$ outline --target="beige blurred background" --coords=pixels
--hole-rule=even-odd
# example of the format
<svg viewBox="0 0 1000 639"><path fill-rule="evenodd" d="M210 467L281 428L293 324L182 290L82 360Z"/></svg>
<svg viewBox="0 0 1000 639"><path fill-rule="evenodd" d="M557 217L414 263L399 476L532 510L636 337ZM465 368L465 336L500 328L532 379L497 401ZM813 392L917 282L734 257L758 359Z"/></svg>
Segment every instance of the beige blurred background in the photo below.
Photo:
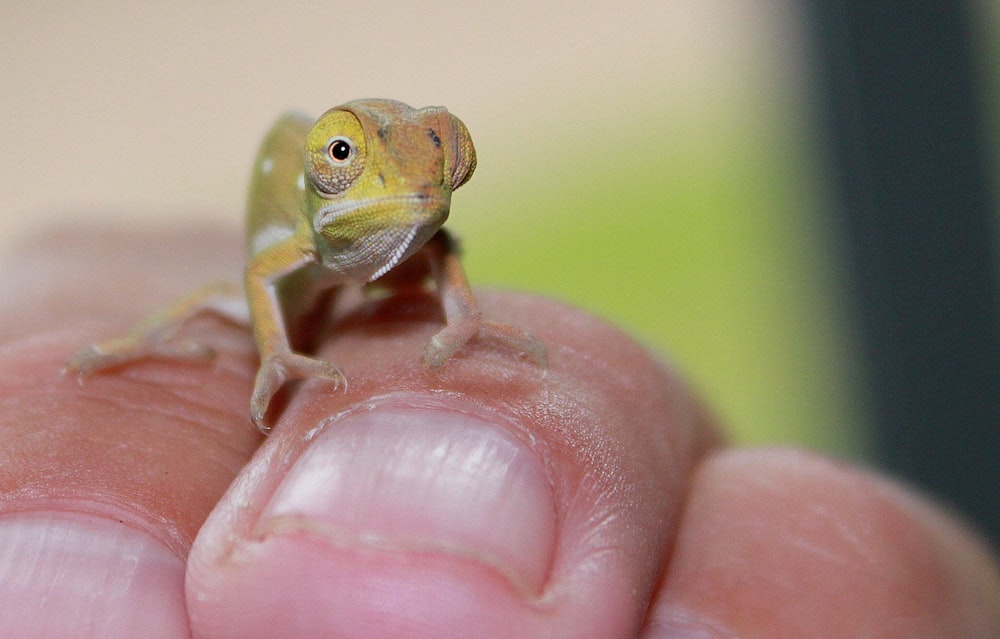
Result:
<svg viewBox="0 0 1000 639"><path fill-rule="evenodd" d="M131 224L150 229L191 226L208 219L239 228L249 166L261 136L275 116L291 107L318 114L330 106L359 97L393 97L417 106L443 104L466 122L478 147L479 165L475 178L454 198L451 226L462 238L474 283L533 290L571 301L620 324L677 363L707 397L740 442L801 442L848 455L863 451L863 406L851 382L851 338L843 322L835 243L822 215L821 161L810 122L809 63L796 3L788 1L515 2L504 3L442 2L174 2L151 5L131 2L4 3L0 12L0 251L9 251L19 237L59 228Z"/></svg>

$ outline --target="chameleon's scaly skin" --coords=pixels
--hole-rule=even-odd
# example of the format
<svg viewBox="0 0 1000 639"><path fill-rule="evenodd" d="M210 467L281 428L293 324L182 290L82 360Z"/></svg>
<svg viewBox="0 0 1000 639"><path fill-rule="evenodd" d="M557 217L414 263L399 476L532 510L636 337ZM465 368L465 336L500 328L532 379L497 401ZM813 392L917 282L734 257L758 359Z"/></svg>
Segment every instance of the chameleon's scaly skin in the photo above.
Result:
<svg viewBox="0 0 1000 639"><path fill-rule="evenodd" d="M519 329L483 319L466 280L452 242L441 227L449 215L451 192L469 180L477 163L471 138L464 124L442 107L414 109L396 101L371 99L351 102L329 110L314 124L300 115L284 115L270 130L255 161L247 211L248 262L244 280L250 320L261 359L251 403L251 417L261 430L271 397L289 378L320 377L341 386L345 379L335 364L294 352L317 305L340 287L393 279L390 270L419 253L426 266L400 270L398 277L435 277L447 324L427 345L422 360L433 368L441 365L477 333L505 342L544 366L546 355L541 343ZM138 326L129 336L84 348L66 366L83 374L151 355L181 356L200 352L195 346L170 340L173 330L193 314L207 310L234 317L214 289L206 289Z"/></svg>

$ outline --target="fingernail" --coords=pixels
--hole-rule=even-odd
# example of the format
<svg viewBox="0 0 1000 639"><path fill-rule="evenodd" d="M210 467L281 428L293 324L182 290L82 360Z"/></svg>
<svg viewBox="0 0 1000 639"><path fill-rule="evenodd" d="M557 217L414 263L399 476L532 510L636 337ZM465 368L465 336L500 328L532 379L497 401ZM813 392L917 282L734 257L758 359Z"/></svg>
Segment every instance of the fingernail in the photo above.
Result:
<svg viewBox="0 0 1000 639"><path fill-rule="evenodd" d="M736 639L736 635L708 621L695 618L681 612L676 618L665 615L646 627L641 634L641 639Z"/></svg>
<svg viewBox="0 0 1000 639"><path fill-rule="evenodd" d="M355 547L380 552L443 556L475 561L499 573L521 591L539 592L545 580L555 545L555 510L547 474L538 457L514 436L490 422L466 414L437 410L382 407L369 412L355 413L327 426L290 470L267 507L261 524L266 532L307 531L339 546Z"/></svg>
<svg viewBox="0 0 1000 639"><path fill-rule="evenodd" d="M188 633L183 593L184 563L178 556L148 534L106 518L75 513L22 512L0 516L0 621L0 637L187 637Z"/></svg>

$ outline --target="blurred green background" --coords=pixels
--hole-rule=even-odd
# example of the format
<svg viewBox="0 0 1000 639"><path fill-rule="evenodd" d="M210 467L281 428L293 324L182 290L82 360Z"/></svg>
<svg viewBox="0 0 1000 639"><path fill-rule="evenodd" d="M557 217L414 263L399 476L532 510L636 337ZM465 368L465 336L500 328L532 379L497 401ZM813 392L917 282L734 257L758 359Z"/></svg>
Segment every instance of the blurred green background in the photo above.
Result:
<svg viewBox="0 0 1000 639"><path fill-rule="evenodd" d="M624 109L619 119L587 121L565 135L539 138L505 184L493 179L458 195L453 225L462 236L472 281L534 290L566 299L615 321L675 362L710 399L735 437L744 442L799 442L847 455L864 451L859 389L851 388L852 342L844 320L841 285L832 244L836 241L822 216L822 192L815 180L817 161L801 103L761 89L696 109L665 114L662 101ZM485 156L481 170L485 176L494 160ZM557 166L547 166L554 154L560 158Z"/></svg>
<svg viewBox="0 0 1000 639"><path fill-rule="evenodd" d="M9 3L0 10L0 164L0 232L6 244L48 225L190 225L205 219L238 226L250 160L264 130L278 113L293 106L316 114L335 104L358 97L392 97L415 105L444 104L465 121L476 140L480 162L476 177L455 196L450 225L462 239L473 283L531 290L567 300L620 324L684 371L740 443L800 443L849 457L867 455L865 393L856 377L856 341L849 326L837 231L830 219L826 159L816 126L813 67L799 3L774 0L745 3L689 0L676 2L516 2L493 6L456 2L413 4L378 2L199 3L53 2L36 5ZM982 13L995 21L994 6L983 4Z"/></svg>

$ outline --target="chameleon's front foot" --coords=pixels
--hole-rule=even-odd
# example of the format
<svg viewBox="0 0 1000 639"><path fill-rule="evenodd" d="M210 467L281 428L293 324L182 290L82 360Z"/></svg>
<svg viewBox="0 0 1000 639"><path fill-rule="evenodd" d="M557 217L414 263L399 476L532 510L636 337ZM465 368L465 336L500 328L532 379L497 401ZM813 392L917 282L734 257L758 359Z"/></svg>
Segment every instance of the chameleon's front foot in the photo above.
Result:
<svg viewBox="0 0 1000 639"><path fill-rule="evenodd" d="M269 404L275 393L289 380L315 377L333 382L335 388L342 386L346 389L346 379L337 366L331 362L321 360L290 352L283 352L263 357L256 378L251 403L251 416L254 423L262 433L267 434L271 428L264 421Z"/></svg>
<svg viewBox="0 0 1000 639"><path fill-rule="evenodd" d="M472 338L477 335L498 342L531 359L542 368L547 367L547 354L544 345L533 336L512 325L472 317L452 325L448 325L431 338L424 350L422 359L425 365L435 369L439 368Z"/></svg>

